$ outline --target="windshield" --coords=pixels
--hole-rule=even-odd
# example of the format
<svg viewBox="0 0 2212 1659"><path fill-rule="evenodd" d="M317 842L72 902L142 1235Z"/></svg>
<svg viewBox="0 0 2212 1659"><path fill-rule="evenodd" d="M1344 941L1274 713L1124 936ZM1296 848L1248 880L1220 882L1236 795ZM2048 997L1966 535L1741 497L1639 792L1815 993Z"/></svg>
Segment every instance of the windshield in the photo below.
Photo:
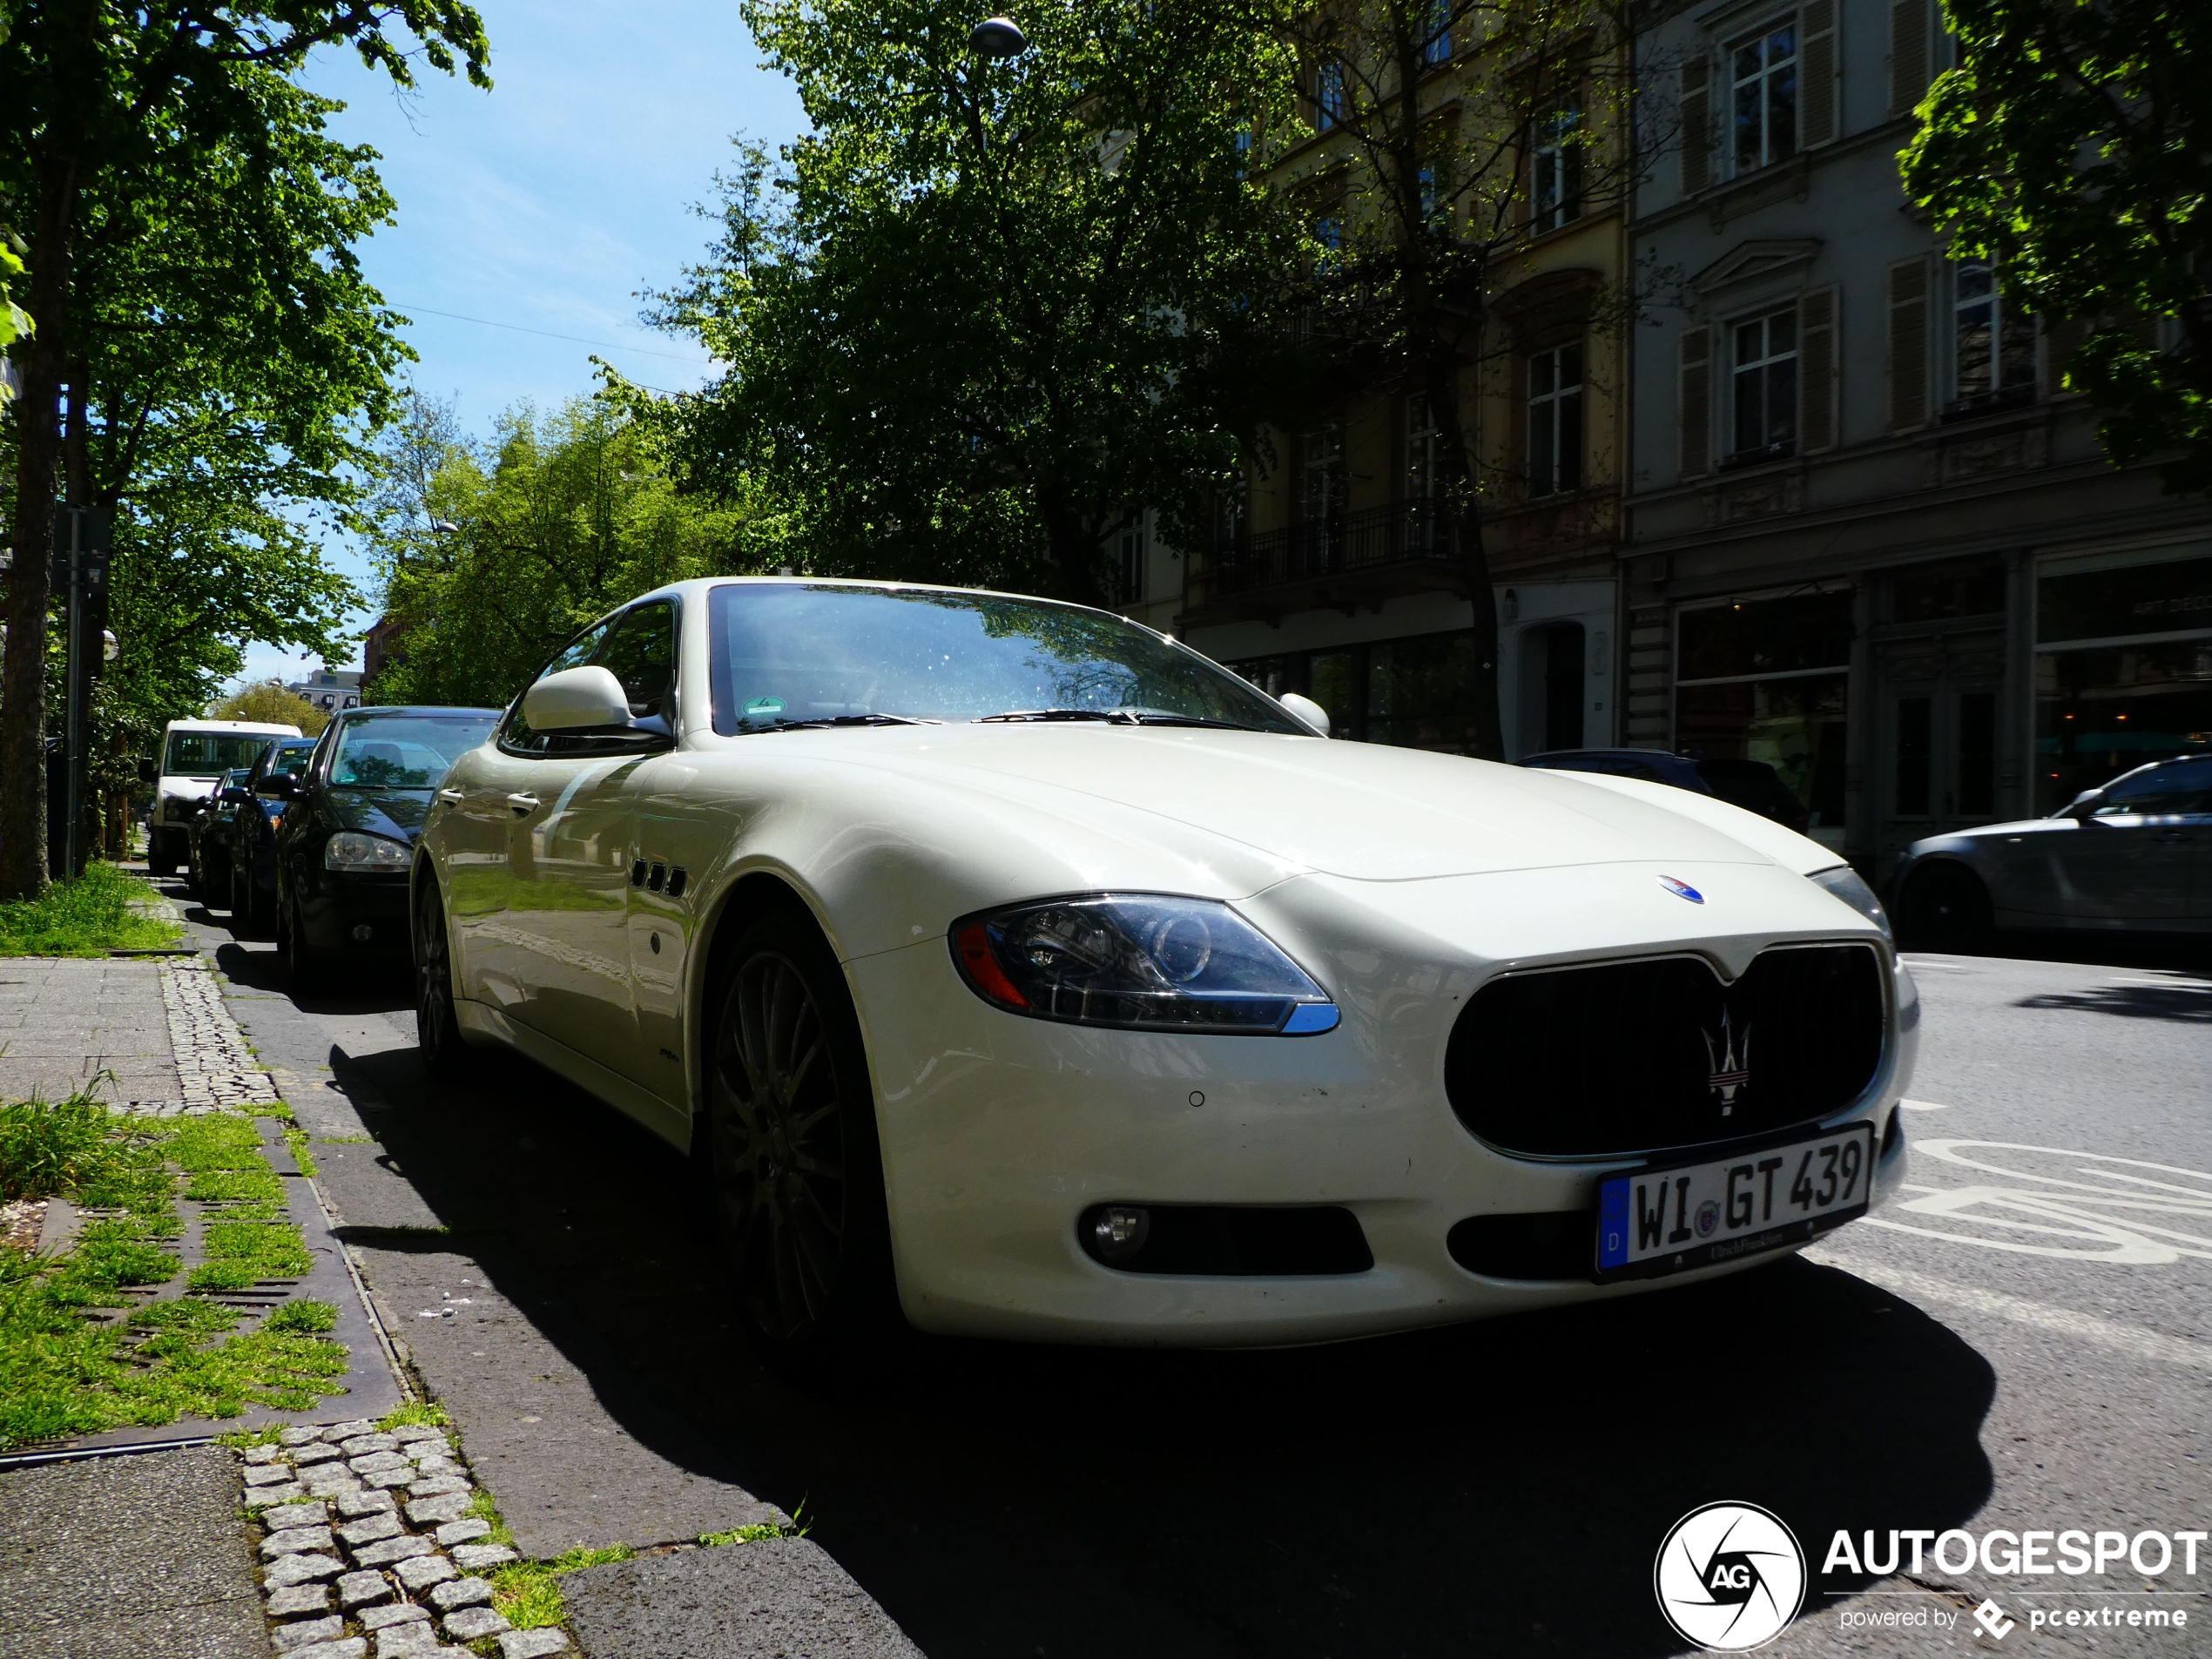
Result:
<svg viewBox="0 0 2212 1659"><path fill-rule="evenodd" d="M375 714L346 719L339 734L329 775L334 787L427 789L435 787L455 759L483 741L499 717L496 711L482 711L464 715Z"/></svg>
<svg viewBox="0 0 2212 1659"><path fill-rule="evenodd" d="M837 587L796 582L723 585L711 590L710 603L714 729L724 736L797 724L889 718L969 722L1017 714L1094 715L1225 725L1267 732L1310 735L1242 680L1202 657L1116 617L1069 605L980 594Z"/></svg>
<svg viewBox="0 0 2212 1659"><path fill-rule="evenodd" d="M317 745L314 739L287 740L279 745L275 753L268 759L266 771L270 775L283 774L297 777L305 770Z"/></svg>
<svg viewBox="0 0 2212 1659"><path fill-rule="evenodd" d="M249 769L263 751L279 734L270 733L250 734L179 731L169 735L163 770L165 775L213 779L232 769Z"/></svg>

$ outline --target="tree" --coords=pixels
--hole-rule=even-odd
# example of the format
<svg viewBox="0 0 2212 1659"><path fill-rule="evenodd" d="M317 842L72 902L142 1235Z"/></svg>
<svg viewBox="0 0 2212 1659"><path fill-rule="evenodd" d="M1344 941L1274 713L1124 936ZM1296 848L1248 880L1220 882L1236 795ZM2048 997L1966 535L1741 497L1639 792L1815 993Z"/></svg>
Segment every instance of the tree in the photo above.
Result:
<svg viewBox="0 0 2212 1659"><path fill-rule="evenodd" d="M43 886L44 689L51 518L64 447L61 388L84 386L82 286L93 270L82 246L88 226L118 201L152 202L150 180L185 179L195 158L234 154L248 179L281 176L267 154L273 131L300 117L283 96L284 77L319 45L347 45L401 85L413 82L412 52L442 71L464 60L471 79L485 86L488 49L477 13L457 0L392 0L375 7L347 0L291 0L279 7L165 0L128 8L106 0L26 0L12 9L10 32L0 44L0 194L22 205L29 247L24 306L36 330L17 351L21 394L10 407L16 462L4 698L0 728L0 899L34 895ZM325 324L311 296L282 281L253 283L253 308L287 323ZM217 251L172 188L158 253L182 256ZM140 320L157 336L166 319L157 313Z"/></svg>
<svg viewBox="0 0 2212 1659"><path fill-rule="evenodd" d="M319 736L329 723L332 715L273 680L245 687L213 704L207 711L207 718L295 725L308 737Z"/></svg>
<svg viewBox="0 0 2212 1659"><path fill-rule="evenodd" d="M381 671L369 693L378 701L502 706L577 629L635 595L675 579L759 568L747 554L748 524L740 514L677 495L658 454L659 432L605 398L577 398L549 421L527 408L509 414L485 454L457 439L448 409L418 398L381 442L388 482L372 532L384 585L385 610L406 626L406 658Z"/></svg>
<svg viewBox="0 0 2212 1659"><path fill-rule="evenodd" d="M1484 502L1513 481L1485 474L1465 405L1468 374L1501 349L1494 305L1503 285L1528 274L1518 260L1545 211L1570 219L1626 199L1639 165L1632 148L1620 140L1629 104L1622 20L1601 0L1348 0L1334 6L1286 6L1275 25L1296 50L1308 88L1308 128L1339 137L1288 188L1308 216L1312 249L1303 285L1302 331L1321 381L1356 388L1396 379L1420 389L1437 434L1433 498L1457 554L1475 626L1473 747L1482 758L1504 758L1496 670L1498 621L1484 534ZM1593 327L1620 327L1630 300L1590 288L1565 297ZM1455 72L1447 67L1471 51L1474 61Z"/></svg>
<svg viewBox="0 0 2212 1659"><path fill-rule="evenodd" d="M1231 0L1053 0L1022 14L1033 48L1008 64L981 60L969 41L975 10L943 0L749 0L743 12L772 63L794 78L814 130L783 152L788 172L772 179L765 153L748 147L720 202L721 236L708 260L659 302L658 321L698 336L730 371L671 410L682 476L693 488L769 489L787 503L810 569L1032 587L1094 603L1111 599L1103 543L1150 502L1175 509L1233 464L1268 336L1264 304L1295 240L1276 204L1251 175L1246 145L1255 127L1284 118L1289 81L1284 48Z"/></svg>
<svg viewBox="0 0 2212 1659"><path fill-rule="evenodd" d="M1920 109L1921 126L1901 157L1907 193L1951 233L1952 253L1992 263L2002 296L2023 313L2060 325L2060 346L2087 334L2066 367L2067 386L2090 396L2107 455L2120 465L2167 454L2161 478L2169 491L2212 490L2212 10L2168 0L1946 0L1946 18L1959 44L1959 64L1938 78ZM2177 339L2165 345L2157 319L2175 319Z"/></svg>

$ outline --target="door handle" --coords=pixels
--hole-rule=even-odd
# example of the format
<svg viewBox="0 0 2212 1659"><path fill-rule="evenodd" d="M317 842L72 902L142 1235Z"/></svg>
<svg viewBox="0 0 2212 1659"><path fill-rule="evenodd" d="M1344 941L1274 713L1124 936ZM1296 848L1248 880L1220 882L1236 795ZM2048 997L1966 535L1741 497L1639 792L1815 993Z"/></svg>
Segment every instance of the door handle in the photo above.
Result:
<svg viewBox="0 0 2212 1659"><path fill-rule="evenodd" d="M524 792L509 793L505 799L511 809L519 815L534 811L540 806L539 799L536 794Z"/></svg>
<svg viewBox="0 0 2212 1659"><path fill-rule="evenodd" d="M438 799L458 804L465 799L465 792L458 789L448 788L441 788L437 792Z"/></svg>

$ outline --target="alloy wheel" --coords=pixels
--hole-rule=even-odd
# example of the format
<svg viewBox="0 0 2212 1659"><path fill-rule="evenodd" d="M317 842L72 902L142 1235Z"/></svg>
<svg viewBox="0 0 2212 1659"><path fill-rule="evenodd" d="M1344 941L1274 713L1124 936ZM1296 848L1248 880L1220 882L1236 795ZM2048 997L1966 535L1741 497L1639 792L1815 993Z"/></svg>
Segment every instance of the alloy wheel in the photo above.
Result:
<svg viewBox="0 0 2212 1659"><path fill-rule="evenodd" d="M776 951L764 950L745 960L737 973L718 1032L711 1084L717 1202L739 1282L739 1294L764 1334L784 1341L827 1320L843 1267L847 1229L846 1151L840 1096L823 1014L798 964Z"/></svg>

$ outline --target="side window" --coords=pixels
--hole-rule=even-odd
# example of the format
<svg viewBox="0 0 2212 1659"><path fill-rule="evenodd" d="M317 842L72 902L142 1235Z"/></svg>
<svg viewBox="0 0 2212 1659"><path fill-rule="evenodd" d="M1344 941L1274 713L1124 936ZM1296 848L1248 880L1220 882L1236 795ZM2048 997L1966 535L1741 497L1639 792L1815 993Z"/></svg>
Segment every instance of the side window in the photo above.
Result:
<svg viewBox="0 0 2212 1659"><path fill-rule="evenodd" d="M672 603L657 602L634 608L619 617L591 661L610 670L622 685L634 719L658 716L672 723L675 661L676 612Z"/></svg>
<svg viewBox="0 0 2212 1659"><path fill-rule="evenodd" d="M2131 815L2156 816L2203 813L2212 805L2212 766L2202 762L2192 761L2157 767L2113 786L2094 809L2094 817Z"/></svg>
<svg viewBox="0 0 2212 1659"><path fill-rule="evenodd" d="M548 753L548 735L532 730L523 714L521 695L517 694L498 733L498 746L504 752L517 755L536 757ZM607 634L610 624L603 623L583 632L561 650L533 680L589 663Z"/></svg>

